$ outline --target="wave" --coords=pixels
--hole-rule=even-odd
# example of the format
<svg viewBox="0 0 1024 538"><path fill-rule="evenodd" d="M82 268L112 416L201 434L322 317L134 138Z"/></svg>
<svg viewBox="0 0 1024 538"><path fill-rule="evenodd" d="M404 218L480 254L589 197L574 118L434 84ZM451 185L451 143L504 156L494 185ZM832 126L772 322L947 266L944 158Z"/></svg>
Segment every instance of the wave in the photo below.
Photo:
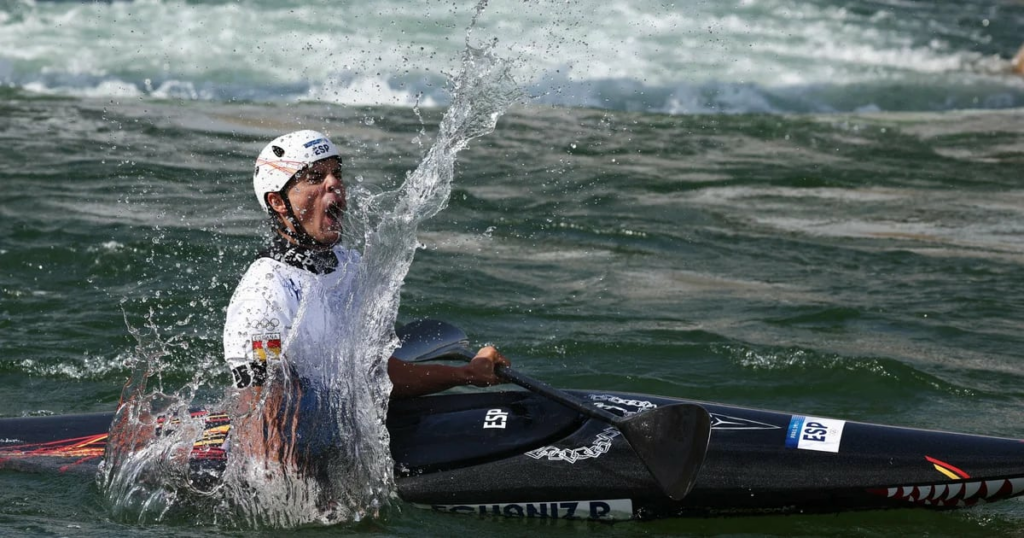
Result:
<svg viewBox="0 0 1024 538"><path fill-rule="evenodd" d="M672 5L650 0L614 0L596 7L543 1L526 6L496 5L480 20L480 30L496 37L506 57L517 58L516 78L538 104L674 114L852 112L1014 108L1024 106L1024 79L1010 74L1010 58L1020 45L1020 36L1002 29L1024 20L1024 6L1007 6L994 0L973 0L957 10L922 4L826 0L726 0L709 4L686 0ZM0 1L0 85L30 94L63 95L92 98L270 102L316 101L358 106L440 107L449 105L445 70L456 62L472 3L406 5L396 0L377 2L372 10L338 5L325 1L158 2L154 0L103 3Z"/></svg>
<svg viewBox="0 0 1024 538"><path fill-rule="evenodd" d="M984 78L934 85L925 80L846 85L820 84L768 87L755 84L714 81L697 84L683 82L666 86L651 86L632 78L555 82L547 80L526 86L532 104L666 114L815 113L930 112L971 109L1003 109L1024 107L1024 80L1010 82ZM280 103L313 101L351 106L446 107L451 102L444 83L434 77L366 77L343 75L318 83L295 83L260 87L255 86L172 79L126 80L122 78L77 75L40 77L24 82L7 81L7 85L31 94L68 96L87 98L179 100Z"/></svg>

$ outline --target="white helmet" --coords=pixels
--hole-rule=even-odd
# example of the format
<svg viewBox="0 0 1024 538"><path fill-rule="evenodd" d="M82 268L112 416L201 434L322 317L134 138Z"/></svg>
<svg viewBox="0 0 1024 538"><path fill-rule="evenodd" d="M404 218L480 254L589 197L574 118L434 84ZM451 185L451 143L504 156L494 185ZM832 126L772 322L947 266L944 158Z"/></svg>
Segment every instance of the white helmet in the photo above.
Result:
<svg viewBox="0 0 1024 538"><path fill-rule="evenodd" d="M340 157L336 147L323 133L310 130L299 130L276 138L263 149L257 158L253 181L255 193L262 208L267 211L266 193L280 192L293 176L311 163L330 157Z"/></svg>

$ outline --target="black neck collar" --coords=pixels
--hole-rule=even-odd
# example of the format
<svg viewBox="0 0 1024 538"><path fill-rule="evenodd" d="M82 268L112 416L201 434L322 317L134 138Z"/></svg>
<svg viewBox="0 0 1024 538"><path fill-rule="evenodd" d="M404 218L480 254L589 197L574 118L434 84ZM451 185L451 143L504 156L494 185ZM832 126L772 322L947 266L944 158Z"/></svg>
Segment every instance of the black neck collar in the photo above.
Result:
<svg viewBox="0 0 1024 538"><path fill-rule="evenodd" d="M313 249L305 246L293 244L276 233L268 248L258 254L260 258L270 258L297 268L317 274L327 274L333 272L338 267L338 259L332 249Z"/></svg>

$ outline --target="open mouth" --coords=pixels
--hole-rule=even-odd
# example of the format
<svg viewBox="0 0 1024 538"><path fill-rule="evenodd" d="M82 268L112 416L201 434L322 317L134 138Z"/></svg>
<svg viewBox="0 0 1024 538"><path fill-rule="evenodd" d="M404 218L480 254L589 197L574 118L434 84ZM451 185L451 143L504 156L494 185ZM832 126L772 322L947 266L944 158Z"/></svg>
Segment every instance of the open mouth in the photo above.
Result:
<svg viewBox="0 0 1024 538"><path fill-rule="evenodd" d="M338 204L332 202L326 209L326 215L330 224L334 226L338 225L341 221L344 213L344 208Z"/></svg>

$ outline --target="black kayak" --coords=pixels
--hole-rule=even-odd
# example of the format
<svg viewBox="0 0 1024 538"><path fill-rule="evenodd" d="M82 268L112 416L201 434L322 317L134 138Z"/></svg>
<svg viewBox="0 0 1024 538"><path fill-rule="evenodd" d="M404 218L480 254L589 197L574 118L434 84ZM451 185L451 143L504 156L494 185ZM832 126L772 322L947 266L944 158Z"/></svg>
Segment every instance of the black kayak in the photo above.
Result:
<svg viewBox="0 0 1024 538"><path fill-rule="evenodd" d="M1024 443L1020 440L893 427L638 394L591 391L568 391L595 406L625 417L675 403L697 403L711 414L711 438L693 490L679 502L668 498L616 428L526 391L506 391L432 396L392 403L388 420L399 496L407 502L440 512L536 518L617 520L694 516L833 512L912 507L945 510L1010 498L1024 493ZM0 467L14 470L94 473L103 453L112 414L95 414L0 419ZM229 457L230 426L225 415L195 412L206 420L207 429L191 454L196 477L207 476Z"/></svg>

